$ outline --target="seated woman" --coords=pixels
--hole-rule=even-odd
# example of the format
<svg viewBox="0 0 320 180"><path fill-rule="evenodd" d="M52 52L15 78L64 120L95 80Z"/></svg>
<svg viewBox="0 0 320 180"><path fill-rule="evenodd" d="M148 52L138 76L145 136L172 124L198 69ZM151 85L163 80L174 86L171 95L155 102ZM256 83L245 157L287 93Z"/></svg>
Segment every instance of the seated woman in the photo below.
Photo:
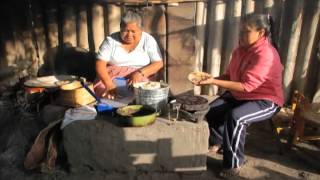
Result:
<svg viewBox="0 0 320 180"><path fill-rule="evenodd" d="M282 75L283 67L278 53L269 40L271 19L267 15L255 14L245 16L241 20L241 25L239 37L240 40L239 47L233 51L230 63L225 74L219 77L213 78L212 77L199 82L193 82L197 85L203 85L208 84L215 85L228 90L216 100L210 104L210 110L206 116L210 129L210 136L209 143L211 146L209 150L216 152L222 147L223 153L223 165L224 169L220 175L224 177L227 176L238 175L240 168L244 163L244 149L246 129L251 123L262 121L271 118L280 108L284 102L282 83Z"/></svg>
<svg viewBox="0 0 320 180"><path fill-rule="evenodd" d="M95 93L100 97L105 97L113 100L117 94L117 90L116 85L113 81L114 78L119 77L124 77L128 80L128 84L130 85L137 82L148 81L149 77L159 71L163 66L163 64L160 50L155 39L149 34L142 31L142 17L138 12L132 9L130 9L125 12L121 18L120 31L112 34L105 39L100 47L97 55L96 70L98 78L94 86Z"/></svg>

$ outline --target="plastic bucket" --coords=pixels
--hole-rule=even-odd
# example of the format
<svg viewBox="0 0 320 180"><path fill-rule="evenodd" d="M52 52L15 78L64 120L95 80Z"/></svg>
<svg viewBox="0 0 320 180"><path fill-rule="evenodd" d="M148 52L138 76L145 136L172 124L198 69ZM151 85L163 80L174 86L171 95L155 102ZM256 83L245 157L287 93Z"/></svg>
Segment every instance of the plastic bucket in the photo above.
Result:
<svg viewBox="0 0 320 180"><path fill-rule="evenodd" d="M165 113L167 108L168 99L169 89L169 85L164 83L161 83L161 87L157 89L151 89L153 90L145 89L144 89L138 86L136 88L134 85L134 94L136 99L136 104L147 105L148 105L154 108L158 112L161 114Z"/></svg>

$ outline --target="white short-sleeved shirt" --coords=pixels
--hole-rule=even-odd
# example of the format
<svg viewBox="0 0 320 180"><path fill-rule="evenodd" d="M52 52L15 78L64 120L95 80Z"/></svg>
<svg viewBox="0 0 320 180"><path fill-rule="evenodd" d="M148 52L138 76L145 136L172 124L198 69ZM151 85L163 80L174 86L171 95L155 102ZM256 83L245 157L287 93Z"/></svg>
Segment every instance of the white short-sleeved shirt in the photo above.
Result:
<svg viewBox="0 0 320 180"><path fill-rule="evenodd" d="M161 53L158 45L155 39L149 34L145 32L142 32L141 38L137 46L133 51L129 52L122 48L120 40L120 32L116 32L107 37L103 42L99 49L97 55L97 59L105 61L112 65L121 66L129 66L135 68L141 68L153 62L162 60Z"/></svg>

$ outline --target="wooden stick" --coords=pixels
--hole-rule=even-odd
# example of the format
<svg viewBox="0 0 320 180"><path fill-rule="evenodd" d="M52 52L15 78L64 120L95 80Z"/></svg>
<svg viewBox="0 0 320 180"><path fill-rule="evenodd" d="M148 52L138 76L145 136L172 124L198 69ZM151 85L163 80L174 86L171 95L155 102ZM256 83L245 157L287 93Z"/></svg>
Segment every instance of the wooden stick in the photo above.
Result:
<svg viewBox="0 0 320 180"><path fill-rule="evenodd" d="M96 53L99 49L99 47L104 39L105 35L104 32L104 15L103 6L98 4L93 4L92 9L92 22L93 36L95 49Z"/></svg>

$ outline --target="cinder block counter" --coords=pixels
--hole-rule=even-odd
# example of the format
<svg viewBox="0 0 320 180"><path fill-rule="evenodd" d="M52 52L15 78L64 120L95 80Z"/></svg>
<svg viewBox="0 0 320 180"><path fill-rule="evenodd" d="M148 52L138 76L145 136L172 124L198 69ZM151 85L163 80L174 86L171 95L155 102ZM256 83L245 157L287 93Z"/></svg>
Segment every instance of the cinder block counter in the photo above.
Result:
<svg viewBox="0 0 320 180"><path fill-rule="evenodd" d="M202 171L206 170L206 155L208 147L208 140L209 134L207 121L201 121L197 123L183 121L178 121L174 124L170 125L167 119L158 118L154 124L144 127L120 127L117 123L117 119L113 117L99 116L97 120L87 121L77 121L70 124L63 129L63 141L69 164L72 172L91 171L108 171L119 172L142 171L150 172L154 171L169 172L179 172Z"/></svg>

